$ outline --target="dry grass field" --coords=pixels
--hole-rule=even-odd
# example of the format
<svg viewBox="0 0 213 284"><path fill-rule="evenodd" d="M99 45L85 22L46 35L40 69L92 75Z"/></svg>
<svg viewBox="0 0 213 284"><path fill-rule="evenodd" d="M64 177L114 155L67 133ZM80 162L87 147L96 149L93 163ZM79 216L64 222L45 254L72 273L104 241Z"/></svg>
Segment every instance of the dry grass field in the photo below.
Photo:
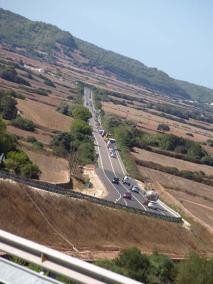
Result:
<svg viewBox="0 0 213 284"><path fill-rule="evenodd" d="M24 149L24 150L28 155L32 161L34 163L39 166L40 169L42 173L41 174L40 179L47 182L54 183L64 183L69 181L69 166L68 161L62 158L57 157L50 154L45 153L36 151L33 151L28 149Z"/></svg>
<svg viewBox="0 0 213 284"><path fill-rule="evenodd" d="M65 131L69 131L72 119L71 118L60 113L56 111L54 107L31 100L27 99L26 100L22 100L18 99L18 103L17 107L21 112L24 118L30 119L31 120L36 124L43 127L53 130L57 130L62 132Z"/></svg>
<svg viewBox="0 0 213 284"><path fill-rule="evenodd" d="M116 210L100 206L84 201L77 200L43 192L38 190L34 190L18 185L2 182L0 184L0 197L1 201L0 212L1 216L0 223L0 228L38 242L76 255L73 250L73 246L79 251L78 256L82 258L86 257L95 258L96 252L99 258L106 257L107 251L110 257L114 256L123 248L133 246L137 246L143 251L150 253L155 249L172 256L183 256L190 251L195 250L200 253L211 255L213 254L213 240L210 234L198 224L192 223L190 230L185 228L180 224L171 223L155 219L127 213L121 210Z"/></svg>
<svg viewBox="0 0 213 284"><path fill-rule="evenodd" d="M173 196L177 200L190 212L196 217L200 219L201 223L205 223L208 226L213 229L213 187L182 178L158 171L141 166L138 167L142 175L148 177L152 182L155 188L158 190L158 184L162 185L167 192Z"/></svg>
<svg viewBox="0 0 213 284"><path fill-rule="evenodd" d="M132 152L133 156L137 157L136 158L141 160L153 162L161 165L167 167L175 167L179 169L179 170L198 171L196 172L202 171L207 175L213 175L213 167L206 165L198 164L178 159L170 157L160 154L144 150L145 149L134 148L134 152Z"/></svg>
<svg viewBox="0 0 213 284"><path fill-rule="evenodd" d="M46 130L46 131L39 129L35 128L37 129L33 132L31 132L12 126L13 125L8 125L7 128L7 132L13 134L17 135L19 137L26 139L29 137L33 137L35 138L40 142L45 145L50 145L51 142L53 137L53 134L52 134Z"/></svg>

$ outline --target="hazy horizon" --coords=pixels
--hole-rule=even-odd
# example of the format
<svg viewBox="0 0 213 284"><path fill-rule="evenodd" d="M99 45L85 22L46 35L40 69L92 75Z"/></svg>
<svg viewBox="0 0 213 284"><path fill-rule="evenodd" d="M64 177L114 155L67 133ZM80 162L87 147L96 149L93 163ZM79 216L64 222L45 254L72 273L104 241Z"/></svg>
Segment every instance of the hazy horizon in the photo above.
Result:
<svg viewBox="0 0 213 284"><path fill-rule="evenodd" d="M150 1L144 0L125 1L125 4L120 0L114 2L111 0L101 3L97 0L88 1L84 0L73 1L63 0L54 3L50 0L43 2L40 0L35 1L25 0L0 0L0 7L34 20L42 21L48 23L53 24L79 38L94 44L105 49L113 51L140 61L150 67L155 67L165 72L170 76L174 78L213 88L213 84L211 72L213 63L213 44L212 29L213 19L211 15L213 4L210 0L205 1L205 5L199 0L178 0L171 1L167 0Z"/></svg>

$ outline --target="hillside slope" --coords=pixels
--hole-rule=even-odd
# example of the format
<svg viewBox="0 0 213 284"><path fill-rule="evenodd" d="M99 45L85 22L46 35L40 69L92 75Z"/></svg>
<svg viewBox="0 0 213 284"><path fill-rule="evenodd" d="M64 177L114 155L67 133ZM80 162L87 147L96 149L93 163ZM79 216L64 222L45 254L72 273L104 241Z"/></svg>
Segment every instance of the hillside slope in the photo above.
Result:
<svg viewBox="0 0 213 284"><path fill-rule="evenodd" d="M170 77L165 73L155 68L149 68L139 61L124 56L98 47L94 45L74 37L68 32L63 31L52 25L39 22L34 22L6 10L0 9L0 43L10 49L27 54L28 56L39 57L45 60L56 60L55 55L61 52L69 58L71 63L83 68L94 70L94 67L101 69L108 75L115 75L118 79L143 86L152 91L173 97L179 97L185 99L195 99L204 102L213 102L213 90L185 82L178 81ZM74 56L74 51L80 54L84 60L79 60Z"/></svg>
<svg viewBox="0 0 213 284"><path fill-rule="evenodd" d="M73 254L73 244L80 252L80 257L84 257L84 251L91 252L104 253L108 252L112 255L118 253L120 249L132 246L135 246L146 252L151 252L156 249L163 253L167 253L171 255L182 256L192 250L202 253L213 254L213 241L210 234L204 229L197 224L192 224L191 230L187 230L180 224L171 223L148 217L131 214L122 210L117 210L108 208L84 201L68 198L45 192L25 187L4 182L0 182L0 198L1 202L0 211L1 216L0 223L0 228L49 246L62 250L69 251Z"/></svg>

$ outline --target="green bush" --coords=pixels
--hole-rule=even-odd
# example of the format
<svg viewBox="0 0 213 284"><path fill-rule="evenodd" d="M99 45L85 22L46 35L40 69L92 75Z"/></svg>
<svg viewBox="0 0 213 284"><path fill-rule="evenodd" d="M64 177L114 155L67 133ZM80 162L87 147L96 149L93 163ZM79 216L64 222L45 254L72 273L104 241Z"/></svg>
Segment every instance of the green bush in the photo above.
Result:
<svg viewBox="0 0 213 284"><path fill-rule="evenodd" d="M33 122L31 120L25 119L20 116L19 116L14 120L12 120L12 125L21 129L28 131L33 131L31 132L35 131L35 126Z"/></svg>

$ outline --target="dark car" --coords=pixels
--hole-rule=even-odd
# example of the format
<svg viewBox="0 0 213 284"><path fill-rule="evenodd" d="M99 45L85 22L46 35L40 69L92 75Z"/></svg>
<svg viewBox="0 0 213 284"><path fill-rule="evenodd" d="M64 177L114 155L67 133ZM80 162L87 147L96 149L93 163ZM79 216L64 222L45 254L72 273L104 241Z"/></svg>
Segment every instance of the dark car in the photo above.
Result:
<svg viewBox="0 0 213 284"><path fill-rule="evenodd" d="M132 199L132 195L131 192L125 192L123 196L123 198L130 199Z"/></svg>
<svg viewBox="0 0 213 284"><path fill-rule="evenodd" d="M114 177L112 180L112 183L117 184L119 184L119 180L120 181L118 177Z"/></svg>

